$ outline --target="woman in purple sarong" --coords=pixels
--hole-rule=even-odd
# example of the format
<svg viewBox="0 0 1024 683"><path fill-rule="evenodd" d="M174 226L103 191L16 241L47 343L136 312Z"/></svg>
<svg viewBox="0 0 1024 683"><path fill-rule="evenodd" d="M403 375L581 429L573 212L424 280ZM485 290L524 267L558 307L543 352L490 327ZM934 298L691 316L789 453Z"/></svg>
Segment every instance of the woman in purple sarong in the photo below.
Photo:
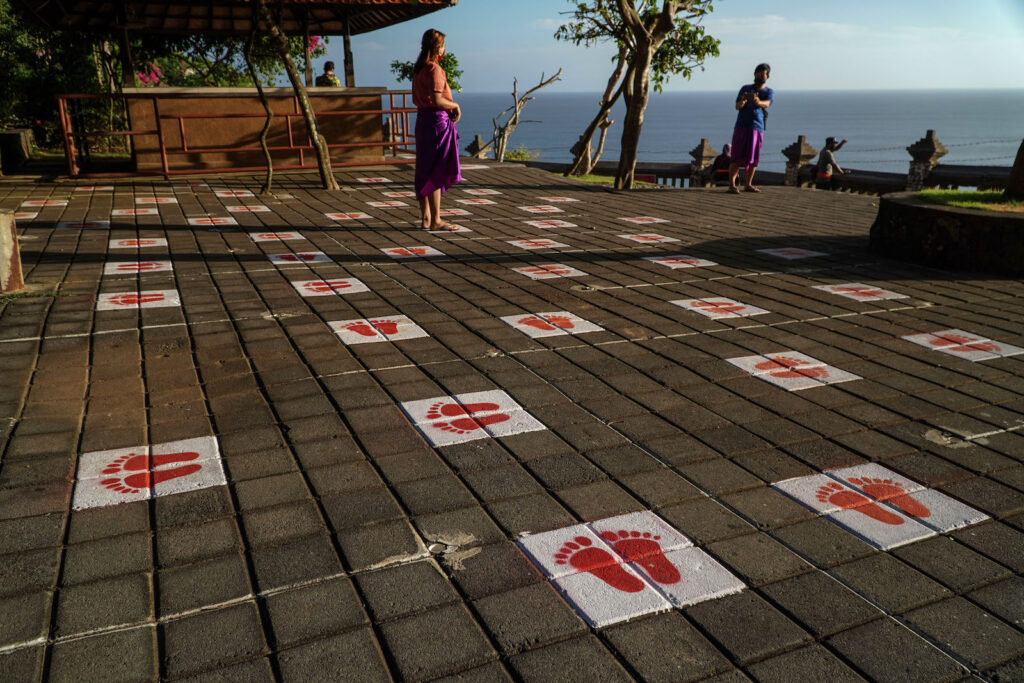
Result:
<svg viewBox="0 0 1024 683"><path fill-rule="evenodd" d="M415 128L416 150L415 189L420 206L422 228L429 230L451 230L457 227L442 221L440 214L441 194L457 182L462 181L459 164L458 133L455 125L461 115L460 106L454 102L445 73L439 64L445 53L445 34L430 28L423 34L420 53L415 65L412 83L413 102L418 108Z"/></svg>

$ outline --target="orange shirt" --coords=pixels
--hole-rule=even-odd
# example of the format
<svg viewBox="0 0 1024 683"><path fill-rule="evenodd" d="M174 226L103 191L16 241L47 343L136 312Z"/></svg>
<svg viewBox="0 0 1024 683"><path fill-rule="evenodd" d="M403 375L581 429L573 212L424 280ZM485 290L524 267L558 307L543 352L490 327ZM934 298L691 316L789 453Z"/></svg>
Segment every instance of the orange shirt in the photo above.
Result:
<svg viewBox="0 0 1024 683"><path fill-rule="evenodd" d="M413 103L418 107L434 107L431 98L434 93L439 93L447 99L452 100L452 94L445 73L439 65L432 63L427 63L425 67L414 77L412 83Z"/></svg>

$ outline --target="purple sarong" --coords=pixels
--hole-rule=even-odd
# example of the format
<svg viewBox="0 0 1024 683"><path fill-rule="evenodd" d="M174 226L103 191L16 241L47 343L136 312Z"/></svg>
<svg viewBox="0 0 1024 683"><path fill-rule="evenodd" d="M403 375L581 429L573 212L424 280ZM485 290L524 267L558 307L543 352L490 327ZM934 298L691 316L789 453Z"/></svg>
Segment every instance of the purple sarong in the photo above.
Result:
<svg viewBox="0 0 1024 683"><path fill-rule="evenodd" d="M446 110L435 108L419 108L415 128L416 152L416 161L414 185L417 197L424 197L439 189L443 193L455 183L463 180L460 173L458 138L457 128Z"/></svg>
<svg viewBox="0 0 1024 683"><path fill-rule="evenodd" d="M750 127L736 127L733 134L730 158L732 162L744 167L757 166L759 162L759 154L763 141L763 132Z"/></svg>

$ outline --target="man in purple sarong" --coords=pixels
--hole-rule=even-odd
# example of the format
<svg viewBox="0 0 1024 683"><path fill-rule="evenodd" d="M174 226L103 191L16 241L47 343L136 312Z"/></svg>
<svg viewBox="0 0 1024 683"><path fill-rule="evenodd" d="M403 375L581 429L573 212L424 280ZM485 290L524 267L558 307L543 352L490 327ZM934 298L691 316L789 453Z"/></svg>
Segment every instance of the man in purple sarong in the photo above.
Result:
<svg viewBox="0 0 1024 683"><path fill-rule="evenodd" d="M422 228L429 230L451 230L457 227L442 221L440 214L440 195L455 183L463 180L460 173L457 122L461 116L460 106L454 102L445 73L439 64L445 53L445 34L430 28L423 34L420 53L415 65L412 83L413 102L418 108L415 130L416 146L415 191L420 205Z"/></svg>
<svg viewBox="0 0 1024 683"><path fill-rule="evenodd" d="M760 192L760 190L752 184L754 173L759 162L759 154L763 141L767 111L773 99L773 90L764 86L770 75L770 66L763 62L755 68L753 84L744 85L738 93L735 105L738 114L731 145L731 162L729 172L729 193L739 193L737 183L739 168L745 166L745 192Z"/></svg>

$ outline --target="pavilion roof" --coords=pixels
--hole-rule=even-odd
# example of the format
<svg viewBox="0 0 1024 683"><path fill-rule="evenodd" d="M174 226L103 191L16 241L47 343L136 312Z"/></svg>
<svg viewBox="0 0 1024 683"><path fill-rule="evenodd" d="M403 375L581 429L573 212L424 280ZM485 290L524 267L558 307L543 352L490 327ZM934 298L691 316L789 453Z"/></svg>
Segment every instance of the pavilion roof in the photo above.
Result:
<svg viewBox="0 0 1024 683"><path fill-rule="evenodd" d="M77 0L12 0L12 4L20 6L29 17L51 28L92 32L111 32L125 27L132 32L141 31L169 34L202 33L220 35L246 35L251 31L252 7L250 0ZM279 17L278 24L287 35L302 35L307 29L311 35L340 35L345 32L344 23L347 16L351 35L372 31L422 16L457 4L458 0L268 0L268 4Z"/></svg>

